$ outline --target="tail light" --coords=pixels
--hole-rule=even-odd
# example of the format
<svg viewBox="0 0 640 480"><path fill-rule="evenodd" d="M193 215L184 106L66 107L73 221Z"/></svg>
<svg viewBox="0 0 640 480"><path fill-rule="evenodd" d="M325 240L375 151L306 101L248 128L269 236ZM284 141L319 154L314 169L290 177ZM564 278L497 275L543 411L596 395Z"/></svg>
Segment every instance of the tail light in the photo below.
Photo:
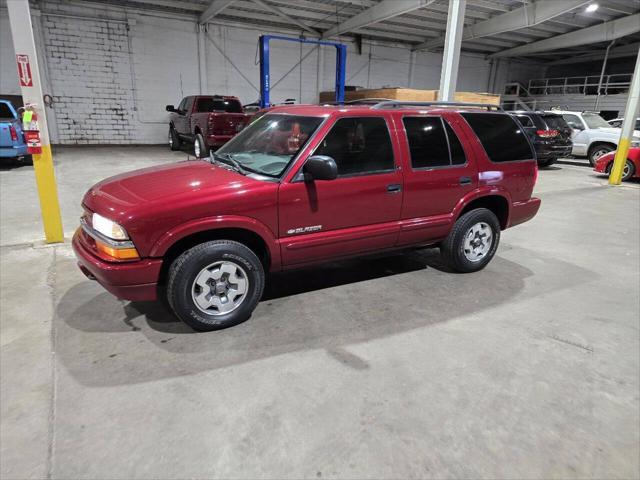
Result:
<svg viewBox="0 0 640 480"><path fill-rule="evenodd" d="M13 141L17 141L18 139L17 131L13 125L9 126L9 128L12 142Z"/></svg>
<svg viewBox="0 0 640 480"><path fill-rule="evenodd" d="M553 138L559 135L559 131L554 129L550 130L537 130L537 135L542 138Z"/></svg>

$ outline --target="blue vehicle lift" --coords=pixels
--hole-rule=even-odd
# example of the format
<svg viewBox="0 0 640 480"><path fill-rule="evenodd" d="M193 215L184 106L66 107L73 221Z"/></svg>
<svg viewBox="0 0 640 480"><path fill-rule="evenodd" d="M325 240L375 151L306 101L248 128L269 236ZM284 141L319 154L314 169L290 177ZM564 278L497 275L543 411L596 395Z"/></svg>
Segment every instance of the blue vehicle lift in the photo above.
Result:
<svg viewBox="0 0 640 480"><path fill-rule="evenodd" d="M336 48L336 69L335 84L336 102L340 104L344 103L346 60L347 50L346 45L338 43L326 41L301 38L296 38L273 35L261 35L259 39L260 71L260 107L263 108L270 106L270 76L269 53L269 40L277 40L310 44L332 46Z"/></svg>

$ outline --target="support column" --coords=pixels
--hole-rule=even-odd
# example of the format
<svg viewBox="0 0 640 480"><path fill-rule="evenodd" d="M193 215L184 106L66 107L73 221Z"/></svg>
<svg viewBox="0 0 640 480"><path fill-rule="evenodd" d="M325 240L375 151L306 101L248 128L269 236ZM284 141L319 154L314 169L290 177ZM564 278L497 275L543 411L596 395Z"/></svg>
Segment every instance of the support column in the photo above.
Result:
<svg viewBox="0 0 640 480"><path fill-rule="evenodd" d="M15 0L7 2L7 6L16 58L19 79L24 105L31 105L38 118L41 146L41 153L32 155L46 241L48 243L64 242L64 237L52 156L39 70L38 61L28 0Z"/></svg>
<svg viewBox="0 0 640 480"><path fill-rule="evenodd" d="M614 185L620 185L622 180L623 172L633 135L636 120L640 110L640 49L639 49L626 107L622 128L617 150L615 155L614 162L609 179L609 184Z"/></svg>
<svg viewBox="0 0 640 480"><path fill-rule="evenodd" d="M439 101L454 101L458 74L458 70L466 4L466 0L450 0L448 10L447 25L444 49L440 84L439 97Z"/></svg>
<svg viewBox="0 0 640 480"><path fill-rule="evenodd" d="M207 74L206 51L206 39L205 37L207 29L207 24L197 24L198 32L197 30L198 42L198 51L199 73L199 84L200 94L204 95L208 94L208 78Z"/></svg>
<svg viewBox="0 0 640 480"><path fill-rule="evenodd" d="M408 88L413 88L414 81L414 77L416 58L417 53L414 49L410 53L410 59L408 77Z"/></svg>

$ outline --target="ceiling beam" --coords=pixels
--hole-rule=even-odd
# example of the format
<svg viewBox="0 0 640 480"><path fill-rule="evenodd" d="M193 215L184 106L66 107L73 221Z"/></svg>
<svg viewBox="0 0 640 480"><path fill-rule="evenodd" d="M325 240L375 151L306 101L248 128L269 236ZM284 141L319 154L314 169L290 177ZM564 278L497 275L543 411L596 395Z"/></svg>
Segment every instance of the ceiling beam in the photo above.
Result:
<svg viewBox="0 0 640 480"><path fill-rule="evenodd" d="M197 23L203 24L207 22L224 10L226 8L232 4L236 0L212 0L208 7L206 9L200 16Z"/></svg>
<svg viewBox="0 0 640 480"><path fill-rule="evenodd" d="M270 11L291 23L296 25L308 32L314 35L320 36L321 34L319 31L312 28L296 18L292 17L285 13L276 6L270 4L263 0L251 0L255 3L265 9Z"/></svg>
<svg viewBox="0 0 640 480"><path fill-rule="evenodd" d="M589 2L589 0L539 1L529 4L506 13L495 16L487 20L476 23L465 28L463 32L463 41L497 34L511 31L536 25L568 12ZM428 50L442 46L445 40L439 39L430 40L414 47L414 50Z"/></svg>
<svg viewBox="0 0 640 480"><path fill-rule="evenodd" d="M392 18L418 9L427 6L436 0L384 0L324 32L323 38L330 38L334 36L346 33Z"/></svg>
<svg viewBox="0 0 640 480"><path fill-rule="evenodd" d="M609 41L639 32L640 32L640 14L635 14L568 33L551 38L542 40L495 53L491 57L496 58L523 55L544 51L561 49Z"/></svg>
<svg viewBox="0 0 640 480"><path fill-rule="evenodd" d="M601 60L605 56L606 50L603 50L587 53L583 55L574 55L568 58L556 60L546 63L549 66L570 64ZM640 48L640 43L635 43L612 48L611 48L609 52L608 58L619 58L635 56Z"/></svg>

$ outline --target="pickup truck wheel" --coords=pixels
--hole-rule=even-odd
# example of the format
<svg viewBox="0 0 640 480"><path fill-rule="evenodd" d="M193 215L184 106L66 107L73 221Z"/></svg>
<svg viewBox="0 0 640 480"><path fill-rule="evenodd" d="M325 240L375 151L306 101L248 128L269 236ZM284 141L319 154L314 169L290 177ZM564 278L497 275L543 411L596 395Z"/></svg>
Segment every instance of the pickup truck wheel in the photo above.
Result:
<svg viewBox="0 0 640 480"><path fill-rule="evenodd" d="M485 267L493 257L498 247L500 236L500 224L494 213L484 208L479 208L467 212L458 219L450 233L440 247L443 258L451 268L456 271L465 273L478 271Z"/></svg>
<svg viewBox="0 0 640 480"><path fill-rule="evenodd" d="M588 155L588 159L591 166L595 168L596 161L602 156L610 152L616 150L612 146L604 144L600 144L594 146L590 148Z"/></svg>
<svg viewBox="0 0 640 480"><path fill-rule="evenodd" d="M180 149L181 145L181 142L179 137L177 133L173 127L169 127L168 138L168 142L169 146L172 151L176 151Z"/></svg>
<svg viewBox="0 0 640 480"><path fill-rule="evenodd" d="M194 144L194 155L198 158L203 158L209 155L208 147L207 146L202 135L199 133L195 135Z"/></svg>
<svg viewBox="0 0 640 480"><path fill-rule="evenodd" d="M262 264L256 255L246 246L237 242L225 240L218 240L204 243L191 248L178 257L172 264L169 271L167 286L167 299L178 318L196 330L203 331L217 330L238 324L248 319L262 296L265 280Z"/></svg>

